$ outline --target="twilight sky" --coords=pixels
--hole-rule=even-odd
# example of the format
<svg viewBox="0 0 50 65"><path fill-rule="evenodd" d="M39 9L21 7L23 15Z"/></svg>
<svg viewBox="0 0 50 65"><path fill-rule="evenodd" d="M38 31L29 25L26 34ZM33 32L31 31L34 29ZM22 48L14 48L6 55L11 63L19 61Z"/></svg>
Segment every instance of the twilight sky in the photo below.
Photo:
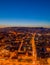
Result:
<svg viewBox="0 0 50 65"><path fill-rule="evenodd" d="M20 26L50 26L50 0L0 0L0 25L7 25Z"/></svg>

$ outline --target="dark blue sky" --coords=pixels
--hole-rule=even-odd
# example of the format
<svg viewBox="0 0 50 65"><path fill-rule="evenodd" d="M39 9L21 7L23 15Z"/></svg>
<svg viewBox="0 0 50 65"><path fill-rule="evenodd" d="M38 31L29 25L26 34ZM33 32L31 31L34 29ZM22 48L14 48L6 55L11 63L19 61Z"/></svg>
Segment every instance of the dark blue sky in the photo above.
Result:
<svg viewBox="0 0 50 65"><path fill-rule="evenodd" d="M38 25L36 26L41 25L47 25L48 26L49 25L50 27L50 0L0 0L0 24L8 24L13 25L11 24L17 25L15 24L20 25L20 24L23 25Z"/></svg>

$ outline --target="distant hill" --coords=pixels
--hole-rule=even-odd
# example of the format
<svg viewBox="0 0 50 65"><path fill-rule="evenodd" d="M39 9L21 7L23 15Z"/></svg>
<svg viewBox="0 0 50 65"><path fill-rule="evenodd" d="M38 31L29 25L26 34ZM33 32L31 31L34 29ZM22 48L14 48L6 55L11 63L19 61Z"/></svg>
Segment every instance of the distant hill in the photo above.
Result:
<svg viewBox="0 0 50 65"><path fill-rule="evenodd" d="M25 32L31 32L44 33L49 32L50 34L50 28L37 27L8 27L4 26L6 27L2 26L4 27L0 27L0 32L5 32L11 30L12 31Z"/></svg>

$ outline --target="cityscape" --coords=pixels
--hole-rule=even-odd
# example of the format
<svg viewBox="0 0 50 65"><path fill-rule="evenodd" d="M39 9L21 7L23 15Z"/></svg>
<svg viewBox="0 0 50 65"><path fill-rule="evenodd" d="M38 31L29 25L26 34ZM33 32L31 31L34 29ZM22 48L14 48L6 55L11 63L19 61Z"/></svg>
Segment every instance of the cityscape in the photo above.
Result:
<svg viewBox="0 0 50 65"><path fill-rule="evenodd" d="M0 0L0 65L50 65L50 0Z"/></svg>
<svg viewBox="0 0 50 65"><path fill-rule="evenodd" d="M50 61L49 63L50 59L50 28L36 27L7 27L3 28L0 28L0 65L18 65L16 64L21 65L50 65Z"/></svg>

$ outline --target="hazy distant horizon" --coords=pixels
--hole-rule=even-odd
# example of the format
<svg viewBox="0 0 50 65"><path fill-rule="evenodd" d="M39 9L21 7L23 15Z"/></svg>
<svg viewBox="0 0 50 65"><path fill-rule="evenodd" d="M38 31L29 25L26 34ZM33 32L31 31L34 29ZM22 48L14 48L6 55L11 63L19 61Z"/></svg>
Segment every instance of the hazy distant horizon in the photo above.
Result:
<svg viewBox="0 0 50 65"><path fill-rule="evenodd" d="M0 28L11 27L41 27L46 28L50 28L50 26L27 26L29 25L25 26L17 25L19 26L15 25L14 26L12 25L0 25Z"/></svg>

